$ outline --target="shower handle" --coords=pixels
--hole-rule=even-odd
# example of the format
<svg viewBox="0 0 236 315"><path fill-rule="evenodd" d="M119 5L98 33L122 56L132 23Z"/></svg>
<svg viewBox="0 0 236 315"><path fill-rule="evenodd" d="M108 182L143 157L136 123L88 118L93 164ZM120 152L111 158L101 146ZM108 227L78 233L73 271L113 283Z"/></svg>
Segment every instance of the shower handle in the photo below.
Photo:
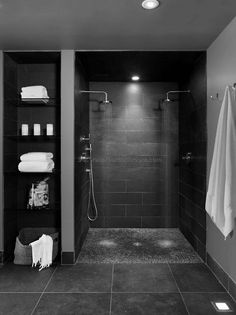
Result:
<svg viewBox="0 0 236 315"><path fill-rule="evenodd" d="M82 155L80 157L80 162L85 162L90 160L90 157L86 155L86 152L82 153Z"/></svg>

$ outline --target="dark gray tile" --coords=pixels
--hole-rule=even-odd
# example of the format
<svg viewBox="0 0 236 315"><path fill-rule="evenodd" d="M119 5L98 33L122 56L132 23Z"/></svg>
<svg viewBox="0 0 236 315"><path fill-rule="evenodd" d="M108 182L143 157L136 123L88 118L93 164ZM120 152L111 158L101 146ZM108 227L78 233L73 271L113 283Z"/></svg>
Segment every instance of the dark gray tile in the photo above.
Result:
<svg viewBox="0 0 236 315"><path fill-rule="evenodd" d="M130 217L126 217L122 216L123 217L112 216L109 216L105 217L105 226L111 228L141 228L141 217L137 216Z"/></svg>
<svg viewBox="0 0 236 315"><path fill-rule="evenodd" d="M74 293L63 294L61 293L45 293L42 297L34 313L34 315L69 315L81 314L82 315L108 315L110 306L110 294L102 293L104 294Z"/></svg>
<svg viewBox="0 0 236 315"><path fill-rule="evenodd" d="M127 191L130 192L154 192L157 194L164 194L165 190L164 182L162 181L152 181L150 178L149 180L135 181L128 181L127 184Z"/></svg>
<svg viewBox="0 0 236 315"><path fill-rule="evenodd" d="M165 206L159 205L126 205L126 215L129 216L159 216L164 215L165 211Z"/></svg>
<svg viewBox="0 0 236 315"><path fill-rule="evenodd" d="M224 292L225 290L208 268L205 264L170 264L171 269L181 292Z"/></svg>
<svg viewBox="0 0 236 315"><path fill-rule="evenodd" d="M96 193L96 197L98 205L99 204L141 204L142 202L142 194L140 193L107 193L103 192L105 193Z"/></svg>
<svg viewBox="0 0 236 315"><path fill-rule="evenodd" d="M224 286L227 290L228 288L228 277L226 273L224 271L212 258L208 253L207 255L207 263L209 267L216 276Z"/></svg>
<svg viewBox="0 0 236 315"><path fill-rule="evenodd" d="M230 296L226 293L184 293L183 296L186 305L190 315L215 315L217 313L214 307L211 303L212 301L219 302L224 302L229 303L233 310L233 312L221 312L217 314L229 314L235 315L236 313L236 305Z"/></svg>
<svg viewBox="0 0 236 315"><path fill-rule="evenodd" d="M156 314L161 315L187 315L187 312L182 300L180 294L174 293L160 294L162 293L156 294L147 294L143 293L133 294L135 293L127 294L128 293L120 294L116 293L112 295L112 315L125 315L123 314L132 315L152 315Z"/></svg>
<svg viewBox="0 0 236 315"><path fill-rule="evenodd" d="M38 300L40 296L40 294L32 293L0 293L0 314L3 315L8 315L31 314L32 311Z"/></svg>
<svg viewBox="0 0 236 315"><path fill-rule="evenodd" d="M165 194L161 193L157 193L159 192L155 193L143 193L143 204L163 204L165 201Z"/></svg>
<svg viewBox="0 0 236 315"><path fill-rule="evenodd" d="M232 297L236 300L236 283L230 278L228 278L228 290Z"/></svg>
<svg viewBox="0 0 236 315"><path fill-rule="evenodd" d="M58 267L52 278L48 287L46 291L49 292L110 292L111 288L112 265L89 264L79 264L72 266L62 266Z"/></svg>
<svg viewBox="0 0 236 315"><path fill-rule="evenodd" d="M139 264L128 265L122 264L118 264L114 266L113 285L113 292L176 292L178 291L173 277L171 273L167 264L151 264L147 265Z"/></svg>
<svg viewBox="0 0 236 315"><path fill-rule="evenodd" d="M41 292L43 291L53 272L55 267L51 267L39 272L37 268L33 268L30 266L21 266L10 264L4 265L4 267L0 269L0 292Z"/></svg>
<svg viewBox="0 0 236 315"><path fill-rule="evenodd" d="M178 226L178 217L174 216L142 216L142 228L177 228Z"/></svg>

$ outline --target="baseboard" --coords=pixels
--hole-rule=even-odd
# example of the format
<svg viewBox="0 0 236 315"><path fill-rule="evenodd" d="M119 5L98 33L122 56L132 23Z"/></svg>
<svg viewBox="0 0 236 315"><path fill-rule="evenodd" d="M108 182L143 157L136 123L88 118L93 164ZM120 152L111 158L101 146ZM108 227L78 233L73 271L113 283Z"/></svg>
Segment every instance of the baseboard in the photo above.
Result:
<svg viewBox="0 0 236 315"><path fill-rule="evenodd" d="M207 258L206 262L209 267L214 274L221 283L225 288L227 292L231 295L234 300L236 301L236 283L223 269L210 255L211 254L207 253Z"/></svg>
<svg viewBox="0 0 236 315"><path fill-rule="evenodd" d="M75 253L73 252L61 252L61 265L74 265L75 263Z"/></svg>

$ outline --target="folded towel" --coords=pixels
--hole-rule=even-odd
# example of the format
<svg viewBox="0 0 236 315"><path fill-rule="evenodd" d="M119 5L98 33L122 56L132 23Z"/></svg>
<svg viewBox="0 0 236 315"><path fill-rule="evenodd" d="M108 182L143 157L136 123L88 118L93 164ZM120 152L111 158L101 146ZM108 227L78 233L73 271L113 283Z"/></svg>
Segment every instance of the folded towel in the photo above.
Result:
<svg viewBox="0 0 236 315"><path fill-rule="evenodd" d="M23 161L47 161L48 159L52 159L53 157L53 153L49 152L29 152L27 153L26 153L20 156L20 160Z"/></svg>
<svg viewBox="0 0 236 315"><path fill-rule="evenodd" d="M18 166L18 170L21 172L43 172L47 173L48 172L52 172L53 168L54 168L54 164L53 160L50 159L46 161L24 161L20 162Z"/></svg>
<svg viewBox="0 0 236 315"><path fill-rule="evenodd" d="M31 243L30 244L32 248L32 267L37 265L40 264L39 271L40 271L45 268L50 266L52 263L53 242L53 240L51 236L43 234L40 238L40 239Z"/></svg>
<svg viewBox="0 0 236 315"><path fill-rule="evenodd" d="M27 87L22 87L21 90L21 97L24 98L49 98L48 96L47 89L43 86L29 86Z"/></svg>

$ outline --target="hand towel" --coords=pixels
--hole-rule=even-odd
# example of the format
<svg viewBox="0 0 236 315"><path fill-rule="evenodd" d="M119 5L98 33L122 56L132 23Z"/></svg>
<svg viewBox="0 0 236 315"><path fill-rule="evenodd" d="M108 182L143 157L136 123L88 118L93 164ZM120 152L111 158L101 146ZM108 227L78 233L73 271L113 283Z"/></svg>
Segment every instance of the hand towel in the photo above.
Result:
<svg viewBox="0 0 236 315"><path fill-rule="evenodd" d="M30 86L26 87L22 87L21 90L21 98L49 98L48 96L47 89L43 86Z"/></svg>
<svg viewBox="0 0 236 315"><path fill-rule="evenodd" d="M227 86L225 92L223 101L218 121L216 136L212 161L210 172L208 188L205 207L208 214L226 239L233 229L234 227L234 219L236 215L236 195L235 191L236 183L236 138L235 115L236 106L235 95L235 90L231 87Z"/></svg>
<svg viewBox="0 0 236 315"><path fill-rule="evenodd" d="M53 153L49 152L30 152L25 154L24 154L20 156L20 160L23 161L47 161L48 159L52 159L53 157Z"/></svg>
<svg viewBox="0 0 236 315"><path fill-rule="evenodd" d="M18 170L21 172L43 172L47 173L48 172L52 172L53 168L54 168L54 164L53 160L49 159L50 160L42 161L21 161L18 166Z"/></svg>
<svg viewBox="0 0 236 315"><path fill-rule="evenodd" d="M51 236L43 234L40 238L40 239L31 243L30 244L32 248L32 267L35 266L40 265L39 267L39 271L40 271L45 268L50 266L52 263L53 242L53 240Z"/></svg>

